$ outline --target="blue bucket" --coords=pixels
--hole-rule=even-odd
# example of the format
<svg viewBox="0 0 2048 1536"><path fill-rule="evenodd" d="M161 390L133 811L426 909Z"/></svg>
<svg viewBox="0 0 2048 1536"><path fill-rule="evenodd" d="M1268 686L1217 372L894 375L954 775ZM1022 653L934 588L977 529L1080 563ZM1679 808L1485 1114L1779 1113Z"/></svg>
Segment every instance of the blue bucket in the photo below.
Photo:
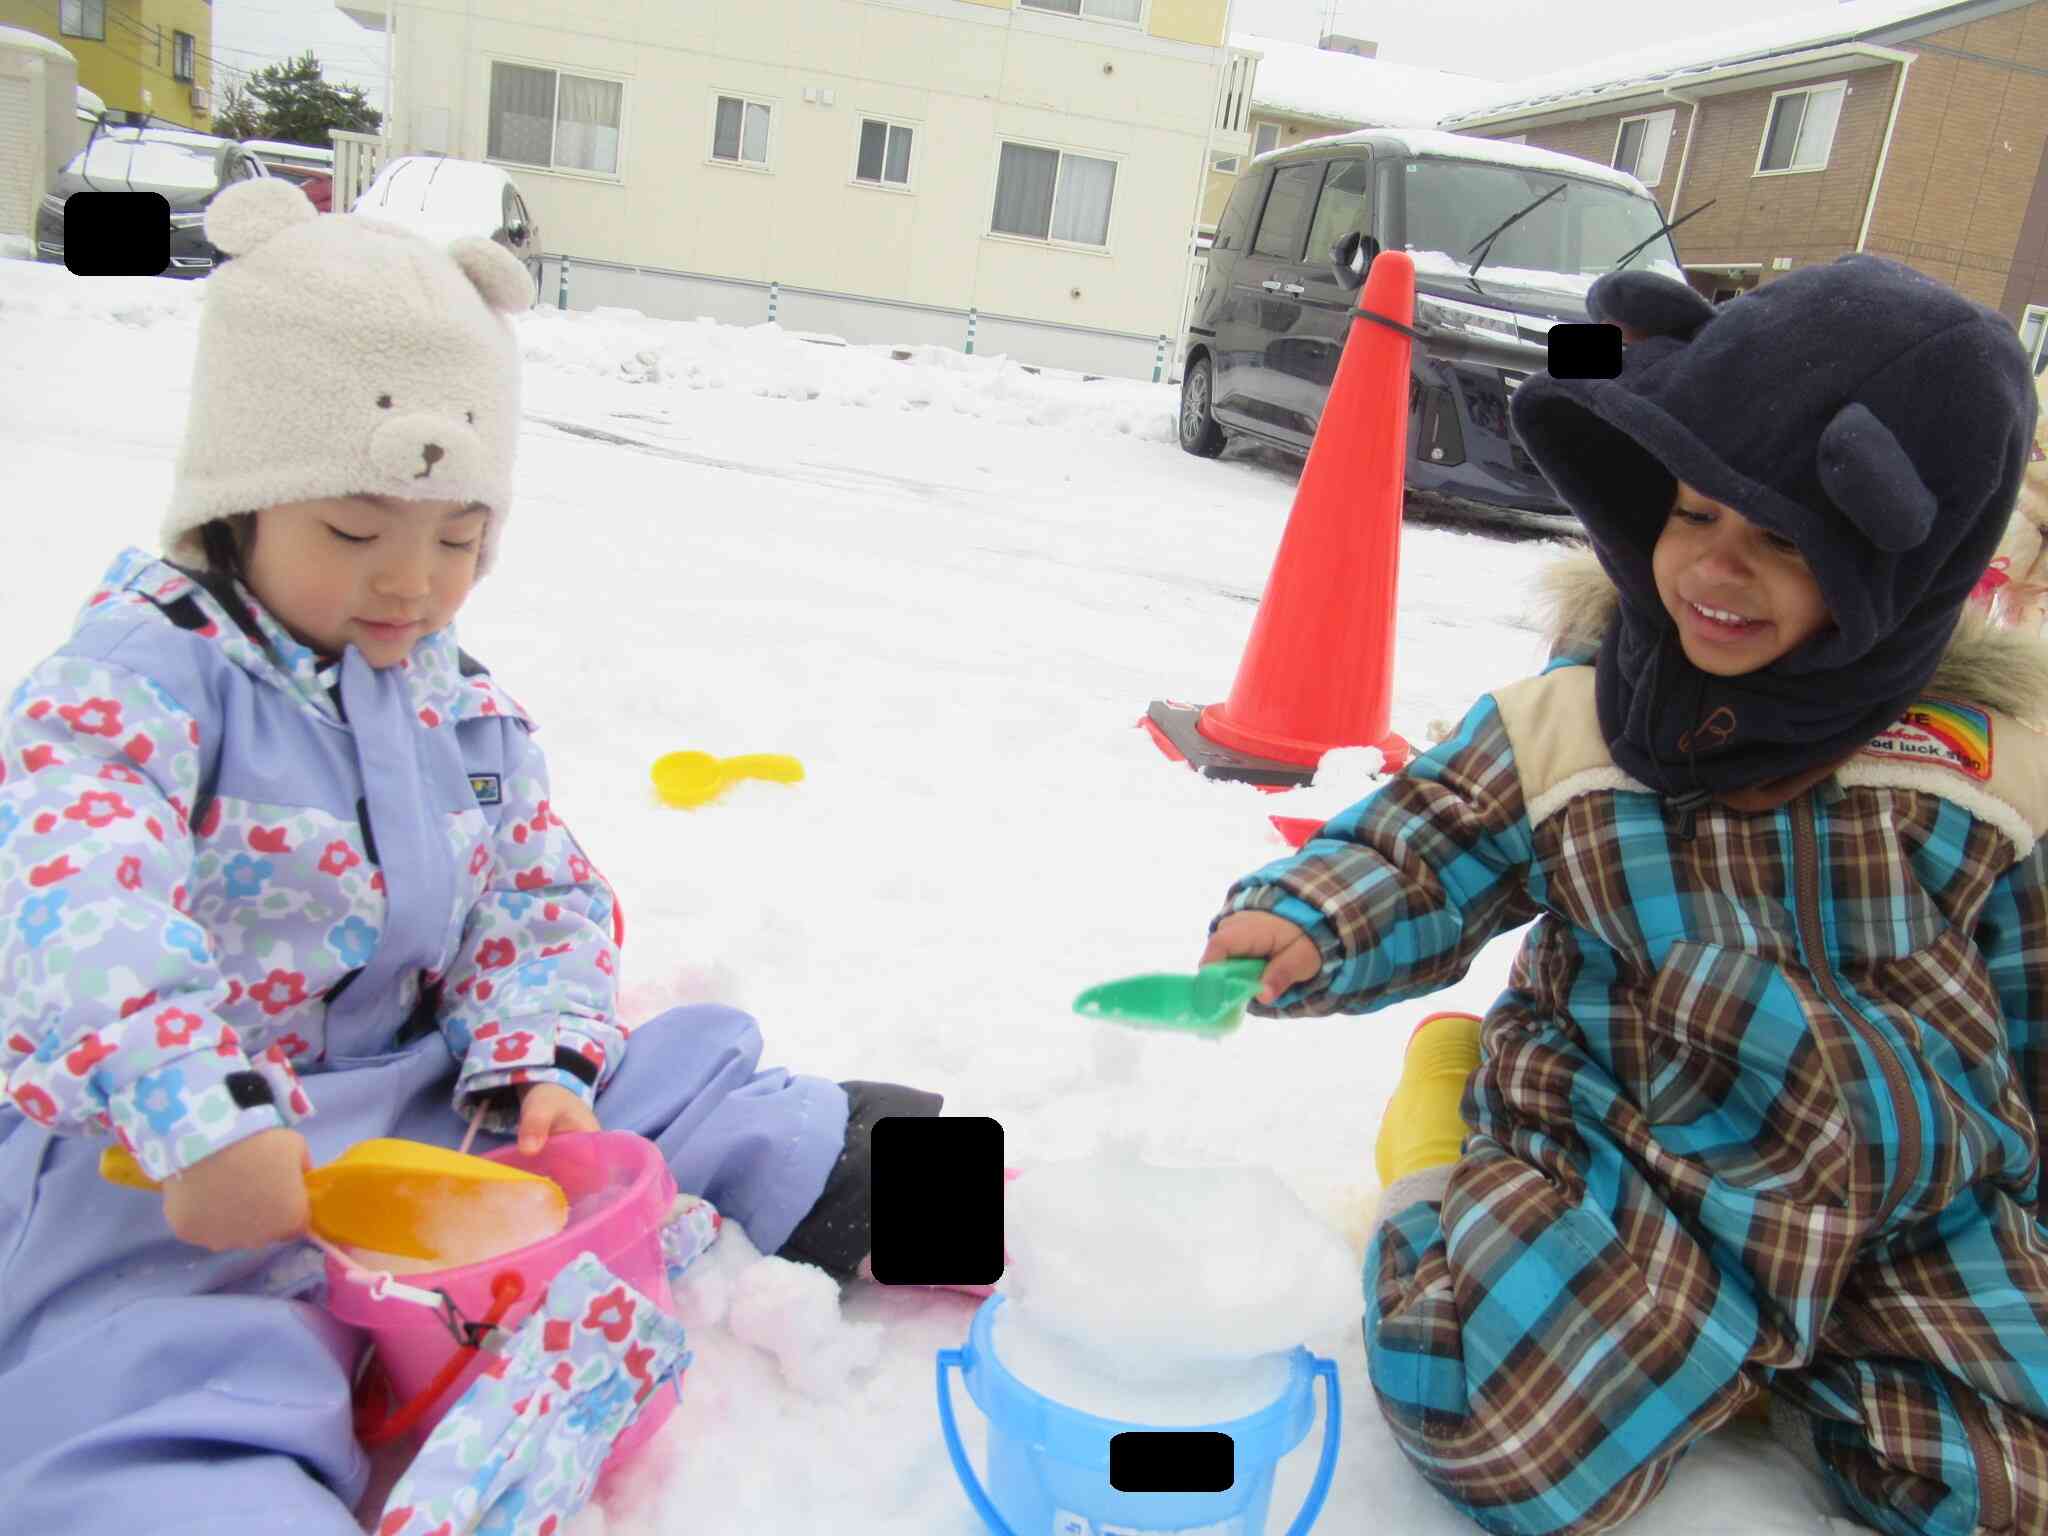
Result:
<svg viewBox="0 0 2048 1536"><path fill-rule="evenodd" d="M1314 1420L1313 1382L1319 1375L1325 1385L1324 1430L1320 1461L1312 1488L1286 1536L1305 1536L1320 1513L1334 1471L1342 1410L1335 1363L1299 1347L1291 1352L1289 1383L1272 1405L1252 1415L1215 1424L1171 1426L1178 1431L1203 1430L1228 1434L1232 1439L1236 1479L1226 1491L1195 1493L1122 1492L1109 1483L1110 1440L1121 1432L1158 1431L1161 1426L1119 1422L1073 1410L1028 1388L1005 1368L992 1348L992 1322L1006 1298L995 1295L977 1310L965 1348L937 1352L938 1408L951 1460L969 1499L994 1536L1104 1536L1105 1531L1212 1536L1263 1536L1277 1463L1304 1440ZM947 1372L958 1367L971 1395L989 1421L986 1492L973 1472L958 1433Z"/></svg>

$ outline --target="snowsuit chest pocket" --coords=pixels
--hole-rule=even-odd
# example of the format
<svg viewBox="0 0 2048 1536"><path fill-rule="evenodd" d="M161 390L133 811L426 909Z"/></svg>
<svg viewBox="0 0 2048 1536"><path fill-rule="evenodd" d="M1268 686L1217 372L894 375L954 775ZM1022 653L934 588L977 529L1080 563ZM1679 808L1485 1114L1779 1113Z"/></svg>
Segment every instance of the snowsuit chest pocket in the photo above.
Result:
<svg viewBox="0 0 2048 1536"><path fill-rule="evenodd" d="M1719 1180L1774 1198L1806 1204L1846 1204L1854 1133L1809 1024L1811 1001L1795 977L1765 959L1733 948L1684 941L1674 944L1649 986L1636 1056L1640 1080L1623 1084L1651 1122L1652 1132L1666 1149L1704 1166Z"/></svg>

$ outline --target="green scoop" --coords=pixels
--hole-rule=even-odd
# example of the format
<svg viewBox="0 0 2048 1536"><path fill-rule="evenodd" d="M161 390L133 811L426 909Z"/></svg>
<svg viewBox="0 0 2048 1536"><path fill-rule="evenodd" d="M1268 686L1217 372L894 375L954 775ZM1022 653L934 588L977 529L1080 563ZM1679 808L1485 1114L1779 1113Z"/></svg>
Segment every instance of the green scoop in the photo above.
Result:
<svg viewBox="0 0 2048 1536"><path fill-rule="evenodd" d="M1160 973L1135 976L1090 987L1075 1000L1075 1011L1086 1016L1109 1019L1137 1028L1176 1031L1216 1040L1239 1027L1244 1006L1258 991L1268 959L1255 957L1229 960L1205 966L1193 974Z"/></svg>

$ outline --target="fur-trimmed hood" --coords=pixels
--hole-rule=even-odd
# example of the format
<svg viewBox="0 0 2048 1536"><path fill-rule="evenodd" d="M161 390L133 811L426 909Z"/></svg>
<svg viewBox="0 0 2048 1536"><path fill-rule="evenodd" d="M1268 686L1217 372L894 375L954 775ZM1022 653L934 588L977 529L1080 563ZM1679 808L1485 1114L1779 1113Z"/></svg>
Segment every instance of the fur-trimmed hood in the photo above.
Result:
<svg viewBox="0 0 2048 1536"><path fill-rule="evenodd" d="M2048 720L2048 641L2035 631L1998 626L1973 605L1965 610L1926 692L1999 713L2041 729ZM1591 552L1579 552L1561 559L1542 572L1537 579L1539 618L1553 658L1580 657L1591 659L1619 606L1618 592L1602 566Z"/></svg>

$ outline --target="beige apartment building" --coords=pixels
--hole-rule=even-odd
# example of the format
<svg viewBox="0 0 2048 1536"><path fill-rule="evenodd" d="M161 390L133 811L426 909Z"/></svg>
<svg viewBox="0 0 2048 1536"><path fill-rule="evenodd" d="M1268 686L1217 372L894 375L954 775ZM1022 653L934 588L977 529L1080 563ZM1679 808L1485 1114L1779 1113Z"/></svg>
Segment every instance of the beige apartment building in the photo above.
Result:
<svg viewBox="0 0 2048 1536"><path fill-rule="evenodd" d="M461 9L393 0L395 82L385 153L434 152L504 164L532 209L552 254L570 258L569 303L627 305L652 314L762 321L832 332L849 340L933 341L958 346L971 311L980 352L1009 352L1039 363L1143 376L1177 335L1204 172L1211 152L1247 150L1248 138L1223 123L1227 0L757 0L725 7L655 6L593 11L552 0L477 0ZM380 0L338 0L360 24L384 27Z"/></svg>

